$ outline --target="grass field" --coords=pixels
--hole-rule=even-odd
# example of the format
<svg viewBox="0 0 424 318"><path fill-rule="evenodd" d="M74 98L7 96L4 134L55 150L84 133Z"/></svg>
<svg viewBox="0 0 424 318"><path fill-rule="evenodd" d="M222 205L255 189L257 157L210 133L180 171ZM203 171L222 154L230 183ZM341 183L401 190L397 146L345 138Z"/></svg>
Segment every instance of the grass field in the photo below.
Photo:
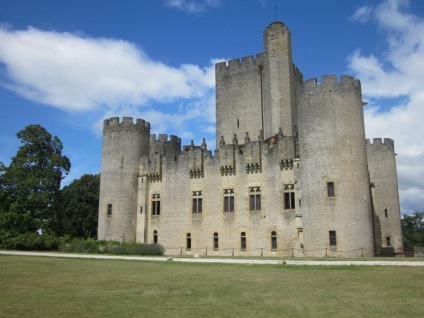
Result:
<svg viewBox="0 0 424 318"><path fill-rule="evenodd" d="M0 255L0 317L424 317L424 267L375 267L371 266L321 267L293 267L285 265L257 265L193 264L169 262L148 262L112 260L72 259Z"/></svg>

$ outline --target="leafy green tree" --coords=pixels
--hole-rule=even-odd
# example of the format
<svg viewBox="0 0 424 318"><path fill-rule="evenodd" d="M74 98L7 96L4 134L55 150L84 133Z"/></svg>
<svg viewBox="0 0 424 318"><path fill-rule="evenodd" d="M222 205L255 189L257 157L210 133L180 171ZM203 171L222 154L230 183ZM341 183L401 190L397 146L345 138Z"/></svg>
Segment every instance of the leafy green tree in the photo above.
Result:
<svg viewBox="0 0 424 318"><path fill-rule="evenodd" d="M424 212L415 212L410 215L404 215L401 220L402 224L403 236L404 248L411 248L415 246L424 246Z"/></svg>
<svg viewBox="0 0 424 318"><path fill-rule="evenodd" d="M21 140L21 146L8 167L2 166L1 182L2 208L2 214L0 222L4 229L20 233L33 232L39 229L43 231L53 231L57 233L61 233L60 187L62 179L70 172L70 160L62 154L63 146L59 138L50 134L41 125L30 125L16 134Z"/></svg>
<svg viewBox="0 0 424 318"><path fill-rule="evenodd" d="M100 174L95 175L85 174L79 179L75 180L69 185L64 187L62 192L63 198L63 209L64 217L63 221L64 229L64 233L76 237L82 237L86 238L91 237L95 238L97 235L98 211L99 204Z"/></svg>

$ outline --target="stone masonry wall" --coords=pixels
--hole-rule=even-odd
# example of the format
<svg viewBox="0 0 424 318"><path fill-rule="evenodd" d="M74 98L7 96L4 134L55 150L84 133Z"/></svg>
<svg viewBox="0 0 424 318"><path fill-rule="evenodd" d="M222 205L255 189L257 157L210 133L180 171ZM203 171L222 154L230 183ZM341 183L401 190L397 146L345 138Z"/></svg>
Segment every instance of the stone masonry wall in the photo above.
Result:
<svg viewBox="0 0 424 318"><path fill-rule="evenodd" d="M331 251L353 251L352 256L360 256L362 247L373 252L370 187L367 164L361 90L359 81L344 75L340 84L337 80L337 76L323 76L321 85L317 85L316 79L309 80L300 87L298 94L299 141L301 165L300 176L302 187L302 211L304 230L305 250L316 250L316 256L323 256L326 251L321 249L326 246ZM331 230L336 232L336 246L330 246L329 235ZM330 197L327 192L327 182L333 182L335 195Z"/></svg>
<svg viewBox="0 0 424 318"><path fill-rule="evenodd" d="M232 255L233 251L237 255L276 255L291 255L293 248L300 249L299 235L296 221L297 209L284 210L284 184L296 185L294 178L297 167L281 169L279 162L281 158L277 143L269 146L256 141L256 151L261 154L260 168L262 172L258 170L247 172L246 164L252 162L252 155L248 160L243 152L248 147L242 146L234 146L234 173L222 174L222 154L224 147L220 148L218 154L212 157L210 152L198 148L190 151L202 153L204 160L204 177L190 177L189 169L190 163L190 153L183 153L176 162L173 158L163 157L162 166L162 182L148 182L148 195L139 192L141 202L147 214L147 242L153 242L153 232L157 231L159 244L164 245L168 254L178 254L182 250L183 254L206 254L206 247L209 255ZM249 211L249 190L253 187L259 187L261 192L261 210L254 212ZM235 212L223 212L224 189L234 189ZM202 191L203 212L199 213L192 213L193 192ZM152 198L153 194L160 194L161 210L160 215L152 215ZM277 251L271 251L271 231L277 234ZM241 251L241 232L246 234L246 251ZM191 235L191 251L186 250L187 233ZM214 233L218 233L219 248L214 251ZM143 166L140 178L148 174L148 166ZM143 216L139 216L139 223L144 222ZM141 236L138 240L143 241Z"/></svg>

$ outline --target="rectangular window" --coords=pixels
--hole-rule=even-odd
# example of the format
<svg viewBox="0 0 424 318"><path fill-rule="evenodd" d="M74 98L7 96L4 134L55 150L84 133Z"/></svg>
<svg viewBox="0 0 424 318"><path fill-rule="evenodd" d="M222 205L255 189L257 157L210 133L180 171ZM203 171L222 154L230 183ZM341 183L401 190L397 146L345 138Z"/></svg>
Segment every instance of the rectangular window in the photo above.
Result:
<svg viewBox="0 0 424 318"><path fill-rule="evenodd" d="M249 206L249 210L252 211L261 211L261 191L260 187L250 187L249 190L250 195Z"/></svg>
<svg viewBox="0 0 424 318"><path fill-rule="evenodd" d="M194 214L198 213L202 213L202 192L200 191L193 191L193 200L192 213Z"/></svg>
<svg viewBox="0 0 424 318"><path fill-rule="evenodd" d="M294 184L284 184L284 188L283 186L284 192L284 208L285 210L294 209L296 208L295 202L295 197Z"/></svg>
<svg viewBox="0 0 424 318"><path fill-rule="evenodd" d="M386 245L387 247L391 247L391 238L390 237L386 237Z"/></svg>
<svg viewBox="0 0 424 318"><path fill-rule="evenodd" d="M214 244L213 246L214 250L218 250L219 245L219 241L218 234L216 231L214 234Z"/></svg>
<svg viewBox="0 0 424 318"><path fill-rule="evenodd" d="M189 233L187 233L186 238L186 250L189 251L191 250L191 234Z"/></svg>
<svg viewBox="0 0 424 318"><path fill-rule="evenodd" d="M160 215L160 194L152 194L152 215Z"/></svg>
<svg viewBox="0 0 424 318"><path fill-rule="evenodd" d="M386 207L384 210L385 218L388 218L388 211Z"/></svg>
<svg viewBox="0 0 424 318"><path fill-rule="evenodd" d="M224 192L224 212L234 212L234 189L225 189Z"/></svg>
<svg viewBox="0 0 424 318"><path fill-rule="evenodd" d="M284 195L284 209L295 209L295 192L293 191L289 192L285 192Z"/></svg>
<svg viewBox="0 0 424 318"><path fill-rule="evenodd" d="M330 246L335 246L337 245L336 232L337 231L329 231L329 238Z"/></svg>
<svg viewBox="0 0 424 318"><path fill-rule="evenodd" d="M107 209L107 216L111 216L112 214L112 204L108 204Z"/></svg>
<svg viewBox="0 0 424 318"><path fill-rule="evenodd" d="M271 250L277 250L277 235L275 231L272 231L271 234Z"/></svg>
<svg viewBox="0 0 424 318"><path fill-rule="evenodd" d="M245 232L241 232L241 250L244 251L246 250L246 236Z"/></svg>
<svg viewBox="0 0 424 318"><path fill-rule="evenodd" d="M335 195L334 182L327 182L327 191L328 197L335 197Z"/></svg>

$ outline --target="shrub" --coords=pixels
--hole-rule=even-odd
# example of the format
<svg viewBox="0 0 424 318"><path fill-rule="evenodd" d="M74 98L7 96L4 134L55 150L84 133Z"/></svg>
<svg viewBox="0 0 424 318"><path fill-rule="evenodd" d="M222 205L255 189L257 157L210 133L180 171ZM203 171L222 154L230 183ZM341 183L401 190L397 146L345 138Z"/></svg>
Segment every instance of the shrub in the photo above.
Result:
<svg viewBox="0 0 424 318"><path fill-rule="evenodd" d="M53 250L57 251L64 240L68 238L61 238L54 235L48 233L41 235L35 232L15 233L8 231L4 230L0 230L0 248L8 249L23 250L28 250L49 251Z"/></svg>
<svg viewBox="0 0 424 318"><path fill-rule="evenodd" d="M111 246L108 250L109 253L118 255L122 255L129 254L127 248L123 245L119 245L117 246Z"/></svg>
<svg viewBox="0 0 424 318"><path fill-rule="evenodd" d="M84 253L87 251L86 247L85 240L81 238L74 238L71 242L63 244L60 249L61 251L71 253Z"/></svg>

